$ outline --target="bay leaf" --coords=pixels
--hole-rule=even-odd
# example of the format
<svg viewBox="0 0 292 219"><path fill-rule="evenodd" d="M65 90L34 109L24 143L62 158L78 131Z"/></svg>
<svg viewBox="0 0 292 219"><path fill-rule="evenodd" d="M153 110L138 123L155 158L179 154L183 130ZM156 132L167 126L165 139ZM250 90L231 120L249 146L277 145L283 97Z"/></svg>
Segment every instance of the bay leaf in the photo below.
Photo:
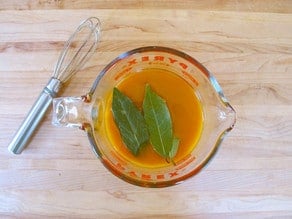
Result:
<svg viewBox="0 0 292 219"><path fill-rule="evenodd" d="M123 141L127 147L134 155L138 154L139 150L145 143L149 141L149 136L147 126L144 118L142 114L130 98L125 95L116 88L115 87L113 91L112 110L113 116L121 135Z"/></svg>
<svg viewBox="0 0 292 219"><path fill-rule="evenodd" d="M172 147L169 153L169 158L173 158L176 154L177 153L180 140L178 138L174 137L173 138L173 142Z"/></svg>
<svg viewBox="0 0 292 219"><path fill-rule="evenodd" d="M144 116L148 129L150 138L150 142L156 152L161 156L165 158L172 158L176 155L178 148L179 143L179 139L175 138L173 135L172 122L170 113L165 100L158 95L151 89L150 85L147 84L145 88L145 95L143 103L143 108Z"/></svg>

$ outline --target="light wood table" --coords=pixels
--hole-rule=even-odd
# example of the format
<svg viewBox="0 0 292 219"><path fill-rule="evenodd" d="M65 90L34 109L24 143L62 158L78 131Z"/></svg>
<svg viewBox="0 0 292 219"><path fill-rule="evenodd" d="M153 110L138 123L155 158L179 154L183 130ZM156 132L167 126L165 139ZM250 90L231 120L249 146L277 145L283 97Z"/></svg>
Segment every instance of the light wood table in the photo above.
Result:
<svg viewBox="0 0 292 219"><path fill-rule="evenodd" d="M45 217L92 218L253 218L292 218L292 0L244 1L227 0L189 1L122 1L60 0L56 1L50 0L0 1L0 181L0 217L38 218ZM102 68L119 54L128 50L142 46L155 45L166 46L181 50L192 56L202 63L215 75L222 87L226 96L237 111L237 122L235 128L224 141L212 162L199 174L177 186L160 189L141 188L128 184L117 178L107 171L91 151L85 133L79 130L55 128L51 124L52 111L50 110L26 150L18 156L8 153L7 147L17 129L42 89L47 83L65 41L80 22L90 16L98 16L102 23L102 38L98 50L88 64L88 68L77 74L63 91L61 96L78 96L86 93Z"/></svg>

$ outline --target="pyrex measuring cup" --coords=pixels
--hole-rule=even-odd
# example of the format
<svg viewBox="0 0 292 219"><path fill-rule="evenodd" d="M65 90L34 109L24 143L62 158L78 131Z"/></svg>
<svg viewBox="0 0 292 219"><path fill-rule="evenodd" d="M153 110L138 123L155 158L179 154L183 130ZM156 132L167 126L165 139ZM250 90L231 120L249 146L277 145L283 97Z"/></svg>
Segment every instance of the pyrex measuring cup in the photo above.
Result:
<svg viewBox="0 0 292 219"><path fill-rule="evenodd" d="M182 52L169 48L152 46L154 47L145 47L136 49L122 54L106 66L97 77L92 87L89 92L81 97L74 97L56 98L53 102L54 107L53 114L53 124L58 126L73 127L77 127L87 132L88 137L92 148L94 152L104 165L107 168L115 175L122 179L135 185L150 187L163 187L173 185L186 179L198 173L210 160L214 155L218 148L226 133L233 129L236 119L236 113L223 94L222 90L213 75L209 73L205 67L193 58ZM170 164L162 167L152 168L139 165L126 159L122 156L112 146L105 129L104 112L108 95L118 83L131 74L137 74L143 69L147 68L156 69L163 69L172 72L187 81L201 102L203 117L203 127L200 137L193 150L186 156L174 164Z"/></svg>

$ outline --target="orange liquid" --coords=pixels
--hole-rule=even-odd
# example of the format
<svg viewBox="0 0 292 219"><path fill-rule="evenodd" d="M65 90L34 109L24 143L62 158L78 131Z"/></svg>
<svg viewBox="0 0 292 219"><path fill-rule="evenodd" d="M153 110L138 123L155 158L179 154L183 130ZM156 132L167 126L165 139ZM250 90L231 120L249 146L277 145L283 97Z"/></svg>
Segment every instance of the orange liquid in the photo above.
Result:
<svg viewBox="0 0 292 219"><path fill-rule="evenodd" d="M183 79L173 73L165 70L155 69L147 69L140 72L131 74L121 81L117 86L118 89L126 95L131 98L138 108L141 109L143 101L146 84L150 84L151 88L161 97L166 100L172 119L174 135L180 139L179 150L174 158L174 162L177 162L189 155L194 148L201 134L203 123L203 117L201 104L194 92L193 88ZM111 110L112 96L110 96L107 102L105 112L105 125L107 134L116 152L129 162L145 167L160 167L169 165L166 160L155 152L150 144L143 146L137 156L135 156L127 149L122 140L118 129L114 121Z"/></svg>

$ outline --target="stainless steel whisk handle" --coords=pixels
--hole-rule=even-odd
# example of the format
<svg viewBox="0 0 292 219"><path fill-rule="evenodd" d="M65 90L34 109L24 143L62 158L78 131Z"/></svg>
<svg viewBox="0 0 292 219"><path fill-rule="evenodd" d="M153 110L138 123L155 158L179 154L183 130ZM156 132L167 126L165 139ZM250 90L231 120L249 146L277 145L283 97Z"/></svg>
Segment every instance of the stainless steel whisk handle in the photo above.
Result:
<svg viewBox="0 0 292 219"><path fill-rule="evenodd" d="M29 112L27 116L16 133L12 141L9 145L8 150L15 154L20 154L28 142L33 133L42 119L47 110L51 103L53 98L55 97L60 88L61 82L57 79L52 77L49 81L48 83L41 93Z"/></svg>

